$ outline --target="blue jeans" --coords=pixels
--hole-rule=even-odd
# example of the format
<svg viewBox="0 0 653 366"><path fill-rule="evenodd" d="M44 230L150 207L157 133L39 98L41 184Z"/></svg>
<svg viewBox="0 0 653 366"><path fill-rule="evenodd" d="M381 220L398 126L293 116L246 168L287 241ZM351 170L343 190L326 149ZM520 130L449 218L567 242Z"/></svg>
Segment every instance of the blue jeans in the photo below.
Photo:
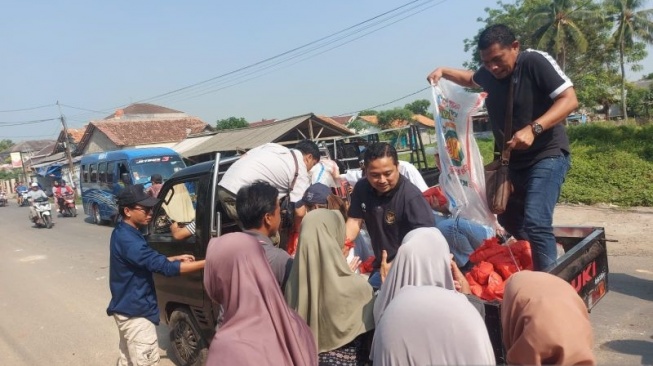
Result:
<svg viewBox="0 0 653 366"><path fill-rule="evenodd" d="M436 227L440 230L447 241L451 252L454 256L455 262L461 267L468 263L469 257L473 252L477 248L482 244L484 240L492 237L494 233L493 229L467 219L459 218L449 218L442 220L436 220Z"/></svg>
<svg viewBox="0 0 653 366"><path fill-rule="evenodd" d="M499 222L506 230L518 239L530 241L531 247L534 269L542 271L555 264L557 257L556 242L553 232L552 222L554 209L560 194L562 185L570 166L570 155L562 155L550 157L541 160L530 167L518 170L510 170L510 178L514 186L514 191L509 200L506 212L498 216Z"/></svg>

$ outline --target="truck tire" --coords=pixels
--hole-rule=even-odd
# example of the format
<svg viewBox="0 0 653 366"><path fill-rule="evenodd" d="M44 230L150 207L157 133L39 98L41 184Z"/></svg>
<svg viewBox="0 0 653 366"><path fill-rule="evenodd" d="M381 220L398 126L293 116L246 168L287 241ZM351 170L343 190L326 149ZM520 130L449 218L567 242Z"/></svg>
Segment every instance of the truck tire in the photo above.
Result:
<svg viewBox="0 0 653 366"><path fill-rule="evenodd" d="M205 364L208 353L208 347L202 336L196 323L190 311L186 308L181 307L174 310L171 315L169 323L171 348L174 355L179 364L183 366L200 366Z"/></svg>

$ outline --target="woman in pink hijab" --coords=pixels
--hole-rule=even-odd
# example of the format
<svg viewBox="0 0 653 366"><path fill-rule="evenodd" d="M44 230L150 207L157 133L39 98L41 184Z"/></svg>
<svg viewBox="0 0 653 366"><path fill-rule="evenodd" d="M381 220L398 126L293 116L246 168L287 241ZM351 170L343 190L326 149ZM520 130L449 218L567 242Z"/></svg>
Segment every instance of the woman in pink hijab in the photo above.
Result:
<svg viewBox="0 0 653 366"><path fill-rule="evenodd" d="M596 361L592 351L593 341L592 330L586 306L571 285L558 277L544 272L523 271L514 274L509 278L506 284L501 312L504 345L507 351L507 363L511 365L542 365L546 364L565 365L595 365Z"/></svg>
<svg viewBox="0 0 653 366"><path fill-rule="evenodd" d="M211 342L206 365L256 365L317 366L317 352L314 338L308 325L293 311L288 307L267 261L262 248L255 238L250 235L242 233L230 233L210 241L207 250L204 278L204 284L209 297L224 307L224 320Z"/></svg>

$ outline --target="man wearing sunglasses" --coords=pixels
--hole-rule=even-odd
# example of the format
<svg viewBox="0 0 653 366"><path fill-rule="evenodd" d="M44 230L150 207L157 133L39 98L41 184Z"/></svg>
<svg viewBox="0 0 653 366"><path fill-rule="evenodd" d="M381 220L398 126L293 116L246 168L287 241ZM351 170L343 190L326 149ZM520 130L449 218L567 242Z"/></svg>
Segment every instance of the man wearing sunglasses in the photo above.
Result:
<svg viewBox="0 0 653 366"><path fill-rule="evenodd" d="M148 225L152 218L152 209L160 200L149 196L144 192L143 185L139 184L125 187L118 196L118 207L121 218L112 233L110 241L110 288L112 297L106 313L114 317L120 333L120 357L117 365L157 365L160 360L156 327L159 323L159 312L152 274L154 272L167 276L177 276L181 274L200 270L204 268L204 260L196 261L193 255L187 254L171 257L167 257L150 248L139 229Z"/></svg>

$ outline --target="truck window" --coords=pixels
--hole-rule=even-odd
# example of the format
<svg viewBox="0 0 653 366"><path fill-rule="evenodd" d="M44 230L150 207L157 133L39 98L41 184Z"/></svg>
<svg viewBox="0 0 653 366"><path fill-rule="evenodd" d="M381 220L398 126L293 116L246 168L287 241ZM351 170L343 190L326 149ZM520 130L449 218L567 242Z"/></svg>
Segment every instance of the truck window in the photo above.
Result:
<svg viewBox="0 0 653 366"><path fill-rule="evenodd" d="M158 234L168 234L172 235L170 226L174 221L179 226L185 226L196 222L197 193L197 180L190 180L192 181L181 182L174 185L166 192L163 193L164 201L157 213L154 220L155 224L154 231Z"/></svg>
<svg viewBox="0 0 653 366"><path fill-rule="evenodd" d="M81 173L82 177L81 178L84 183L88 183L88 172L87 167L86 165L82 165L81 168Z"/></svg>

